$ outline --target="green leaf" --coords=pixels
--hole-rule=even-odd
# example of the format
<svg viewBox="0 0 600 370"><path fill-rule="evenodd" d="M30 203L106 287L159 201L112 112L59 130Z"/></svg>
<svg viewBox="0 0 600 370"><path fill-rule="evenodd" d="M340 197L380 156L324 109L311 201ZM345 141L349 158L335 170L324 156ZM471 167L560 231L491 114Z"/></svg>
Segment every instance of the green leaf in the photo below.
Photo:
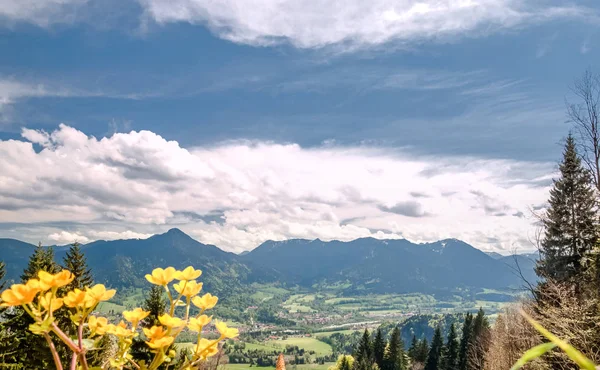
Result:
<svg viewBox="0 0 600 370"><path fill-rule="evenodd" d="M523 311L521 313L530 323L534 328L557 346L563 350L571 360L575 362L581 369L588 370L596 370L596 365L584 355L572 346L566 342L557 337L551 333L540 324Z"/></svg>
<svg viewBox="0 0 600 370"><path fill-rule="evenodd" d="M519 369L526 364L531 361L539 357L556 347L556 343L549 342L548 343L544 343L536 346L530 349L526 352L521 357L510 370L515 370Z"/></svg>
<svg viewBox="0 0 600 370"><path fill-rule="evenodd" d="M96 341L92 339L83 339L82 342L84 348L88 350L91 350L96 349Z"/></svg>

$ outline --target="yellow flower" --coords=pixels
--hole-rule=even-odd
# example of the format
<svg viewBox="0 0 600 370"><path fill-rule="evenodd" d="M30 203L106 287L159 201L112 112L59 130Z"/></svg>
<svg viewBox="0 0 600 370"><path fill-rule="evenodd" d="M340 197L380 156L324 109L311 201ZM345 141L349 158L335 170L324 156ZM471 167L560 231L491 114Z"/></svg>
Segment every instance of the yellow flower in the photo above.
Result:
<svg viewBox="0 0 600 370"><path fill-rule="evenodd" d="M201 297L195 297L192 299L192 303L199 308L203 310L211 309L211 308L215 307L218 301L218 297L214 296L209 293L208 293Z"/></svg>
<svg viewBox="0 0 600 370"><path fill-rule="evenodd" d="M166 336L159 339L152 339L149 341L144 342L152 349L157 350L158 350L162 348L165 348L169 346L173 343L174 339L174 337L170 336Z"/></svg>
<svg viewBox="0 0 600 370"><path fill-rule="evenodd" d="M120 338L125 338L132 337L136 334L135 332L128 329L127 330L127 326L123 321L119 321L121 322L117 325L110 324L106 326L106 330L105 328L106 333L112 334Z"/></svg>
<svg viewBox="0 0 600 370"><path fill-rule="evenodd" d="M166 269L158 268L154 269L151 274L146 274L145 276L148 281L153 284L158 285L166 285L172 281L175 277L176 270L172 267L167 267Z"/></svg>
<svg viewBox="0 0 600 370"><path fill-rule="evenodd" d="M103 317L89 316L88 321L88 326L93 336L94 335L103 335L107 332L106 331L108 325L108 321L107 318Z"/></svg>
<svg viewBox="0 0 600 370"><path fill-rule="evenodd" d="M107 290L103 284L97 284L91 288L86 288L86 299L88 307L91 307L98 303L102 301L106 301L112 298L115 295L116 291L115 289Z"/></svg>
<svg viewBox="0 0 600 370"><path fill-rule="evenodd" d="M225 322L217 322L216 321L215 326L220 333L222 338L227 338L229 339L237 337L239 333L238 329L233 328L229 328Z"/></svg>
<svg viewBox="0 0 600 370"><path fill-rule="evenodd" d="M66 296L63 299L64 304L68 307L73 308L77 307L86 308L91 307L87 305L86 299L87 295L86 292L77 288L72 291L68 292Z"/></svg>
<svg viewBox="0 0 600 370"><path fill-rule="evenodd" d="M69 270L63 270L55 274L51 274L45 271L39 271L38 275L40 286L43 290L65 286L72 282L75 277Z"/></svg>
<svg viewBox="0 0 600 370"><path fill-rule="evenodd" d="M0 305L2 307L18 306L28 304L32 302L39 291L38 288L31 284L13 284L10 289L4 290L0 296L2 302Z"/></svg>
<svg viewBox="0 0 600 370"><path fill-rule="evenodd" d="M174 289L179 293L188 298L197 295L202 289L204 283L198 283L194 280L188 281L183 280L178 283L173 285Z"/></svg>
<svg viewBox="0 0 600 370"><path fill-rule="evenodd" d="M139 322L148 316L150 312L144 311L140 308L138 308L140 307L136 308L132 311L124 311L123 314L124 317L127 321L131 322L133 327L136 327Z"/></svg>
<svg viewBox="0 0 600 370"><path fill-rule="evenodd" d="M52 292L47 292L46 294L40 297L39 301L42 307L47 310L51 309L52 313L61 307L62 307L63 303L63 299L55 297L54 298Z"/></svg>
<svg viewBox="0 0 600 370"><path fill-rule="evenodd" d="M152 326L150 329L144 328L143 329L144 334L148 339L153 340L163 338L166 334L166 332L162 326Z"/></svg>
<svg viewBox="0 0 600 370"><path fill-rule="evenodd" d="M193 331L197 332L201 332L203 327L207 325L211 321L212 317L213 316L209 317L206 315L201 315L200 317L196 318L191 318L189 321L188 328Z"/></svg>
<svg viewBox="0 0 600 370"><path fill-rule="evenodd" d="M218 353L218 344L204 338L200 338L199 342L198 340L198 345L196 354L200 356L202 358L200 359L205 359L214 355Z"/></svg>
<svg viewBox="0 0 600 370"><path fill-rule="evenodd" d="M192 280L197 279L200 275L201 277L202 271L200 270L196 270L191 266L186 267L183 271L176 271L174 277L179 280Z"/></svg>
<svg viewBox="0 0 600 370"><path fill-rule="evenodd" d="M179 328L183 326L185 326L185 321L179 318L170 316L170 315L166 313L158 317L161 324L169 328Z"/></svg>

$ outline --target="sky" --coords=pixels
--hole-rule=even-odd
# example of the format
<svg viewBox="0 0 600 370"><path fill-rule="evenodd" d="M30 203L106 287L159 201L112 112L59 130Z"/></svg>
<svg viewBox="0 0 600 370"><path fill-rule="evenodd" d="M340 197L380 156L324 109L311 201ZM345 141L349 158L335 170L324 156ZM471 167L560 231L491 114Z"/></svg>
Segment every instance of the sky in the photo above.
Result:
<svg viewBox="0 0 600 370"><path fill-rule="evenodd" d="M234 252L250 250L266 240L305 239L405 238L418 243L457 237L483 250L504 253L532 250L539 230L538 215L543 212L562 151L562 142L570 129L564 104L575 101L569 86L588 69L595 70L600 56L600 6L595 0L564 1L544 0L247 0L0 0L0 236L47 244L83 243L103 239L142 238L177 227L200 241Z"/></svg>

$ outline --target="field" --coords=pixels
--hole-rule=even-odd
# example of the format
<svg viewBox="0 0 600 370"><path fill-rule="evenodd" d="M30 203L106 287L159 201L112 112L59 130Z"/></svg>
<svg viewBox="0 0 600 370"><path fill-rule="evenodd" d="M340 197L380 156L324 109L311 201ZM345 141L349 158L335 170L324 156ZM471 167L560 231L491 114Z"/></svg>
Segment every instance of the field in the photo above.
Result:
<svg viewBox="0 0 600 370"><path fill-rule="evenodd" d="M319 355L324 355L329 354L333 351L329 344L322 342L315 338L309 337L299 337L297 338L290 338L283 340L275 340L267 342L268 345L272 345L284 348L288 345L299 346L297 347L302 348L307 351L313 351Z"/></svg>
<svg viewBox="0 0 600 370"><path fill-rule="evenodd" d="M296 365L286 364L286 368L292 370L326 370L335 363L326 363L322 365L318 364L302 364ZM258 367L254 366L252 367L248 364L228 364L223 367L227 370L274 370L276 367Z"/></svg>

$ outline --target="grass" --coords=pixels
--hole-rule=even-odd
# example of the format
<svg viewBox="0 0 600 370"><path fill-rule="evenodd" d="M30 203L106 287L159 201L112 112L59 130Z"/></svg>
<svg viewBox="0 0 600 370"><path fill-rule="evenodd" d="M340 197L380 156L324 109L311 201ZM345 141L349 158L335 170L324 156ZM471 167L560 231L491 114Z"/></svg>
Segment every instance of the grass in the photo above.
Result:
<svg viewBox="0 0 600 370"><path fill-rule="evenodd" d="M332 353L332 349L329 344L322 342L315 338L311 337L301 337L297 338L289 338L285 340L278 340L266 342L269 344L276 345L283 348L287 345L297 346L307 351L313 351L320 355L324 355Z"/></svg>
<svg viewBox="0 0 600 370"><path fill-rule="evenodd" d="M328 337L332 335L337 333L347 335L347 334L351 334L357 330L339 330L337 331L319 332L312 334L317 338L323 338Z"/></svg>
<svg viewBox="0 0 600 370"><path fill-rule="evenodd" d="M286 364L286 368L292 370L326 370L335 363L326 363L322 365L318 364L302 364L296 365L290 364ZM224 369L235 370L272 370L276 367L261 367L253 366L251 368L249 364L226 364Z"/></svg>
<svg viewBox="0 0 600 370"><path fill-rule="evenodd" d="M125 310L127 308L124 306L109 302L100 302L97 307L96 310L97 311L104 314L108 314L110 310L114 311L114 313L118 314Z"/></svg>
<svg viewBox="0 0 600 370"><path fill-rule="evenodd" d="M302 312L306 313L307 312L314 312L314 311L311 307L304 305L296 303L290 303L292 304L287 304L282 307L286 308L290 313Z"/></svg>

